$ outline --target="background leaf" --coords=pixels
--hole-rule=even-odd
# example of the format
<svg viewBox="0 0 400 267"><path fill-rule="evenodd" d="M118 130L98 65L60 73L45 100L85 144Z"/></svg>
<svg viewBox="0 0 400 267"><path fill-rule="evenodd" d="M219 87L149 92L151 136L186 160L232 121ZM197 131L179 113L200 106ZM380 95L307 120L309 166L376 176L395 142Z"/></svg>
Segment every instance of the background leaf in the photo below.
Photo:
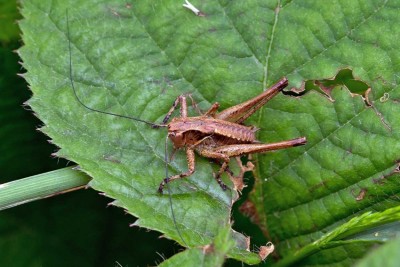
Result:
<svg viewBox="0 0 400 267"><path fill-rule="evenodd" d="M399 259L398 252L400 248L400 242L398 237L397 239L396 239L373 251L366 257L361 261L357 263L356 267L371 266L371 267L378 266L382 266L382 264L389 267L393 266L397 266Z"/></svg>
<svg viewBox="0 0 400 267"><path fill-rule="evenodd" d="M272 240L281 242L277 249L283 257L293 254L297 250L356 215L371 210L382 210L398 205L399 184L398 173L399 145L399 131L397 117L399 113L398 98L398 68L389 62L398 62L395 40L399 35L399 31L391 27L389 21L397 21L398 1L347 2L343 5L338 1L326 5L321 2L305 3L291 2L281 8L274 41L275 45L271 51L278 69L283 72L293 81L333 77L339 68L352 67L354 77L368 84L371 89L368 106L360 95L351 95L347 89L339 86L331 91L332 101L321 98L320 94L311 91L300 99L287 99L282 103L272 102L260 117L260 121L268 122L268 131L260 132L260 139L276 140L287 131L282 124L282 117L298 132L307 137L309 142L304 151L261 155L258 159L266 164L258 164L257 180L252 197L263 229L267 229ZM335 263L349 264L354 260L348 257L354 250L347 245L334 251L317 253L311 262L326 263L332 262L325 255L335 255ZM385 94L390 96L388 100L381 100Z"/></svg>
<svg viewBox="0 0 400 267"><path fill-rule="evenodd" d="M252 215L268 237L278 244L277 251L282 257L288 256L359 213L372 210L383 210L398 205L399 128L396 124L398 113L398 51L396 41L400 35L396 25L399 1L335 2L328 4L316 1L299 2L261 1L206 1L194 4L205 13L206 17L198 17L175 1L122 4L116 1L98 2L58 2L32 1L23 3L24 19L21 23L25 45L20 51L34 95L29 104L46 125L43 129L61 149L57 154L80 164L83 170L93 177L92 187L115 199L113 203L139 218L136 225L157 230L182 244L170 215L168 196L157 196L156 189L163 176L163 148L165 132L151 129L142 124L87 111L75 100L69 83L66 23L65 9L69 10L73 65L73 76L80 97L87 105L105 111L134 116L151 121L160 121L177 95L190 91L203 109L217 101L225 108L256 95L284 75L288 77L292 86L302 87L303 82L333 78L341 68L353 69L354 80L360 80L371 88L367 102L359 95L351 95L347 88L336 86L331 92L332 101L320 93L311 91L300 98L279 95L249 121L260 128L258 139L268 143L306 135L309 142L306 147L277 152L256 157L255 185L251 197L254 207ZM173 203L179 228L189 246L197 246L211 243L221 226L230 224L232 193L222 192L211 175L213 168L203 159L198 159L195 176L171 184ZM305 265L322 259L324 264L335 263L350 264L354 258L361 257L369 245L355 246L346 244L335 251L335 260L323 251L301 262ZM245 252L243 236L235 235L238 244L228 256L249 262L254 255ZM180 152L170 166L169 173L179 173L187 168L184 156Z"/></svg>

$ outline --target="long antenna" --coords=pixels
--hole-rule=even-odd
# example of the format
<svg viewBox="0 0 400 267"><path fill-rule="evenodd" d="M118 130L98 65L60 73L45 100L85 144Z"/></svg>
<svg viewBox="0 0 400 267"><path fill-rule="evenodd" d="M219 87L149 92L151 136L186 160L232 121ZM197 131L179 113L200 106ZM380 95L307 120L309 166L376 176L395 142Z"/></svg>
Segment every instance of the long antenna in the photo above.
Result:
<svg viewBox="0 0 400 267"><path fill-rule="evenodd" d="M77 94L73 80L72 67L72 59L71 44L70 35L69 24L68 9L66 10L67 24L67 36L68 40L69 56L69 77L70 81L75 97L79 103L87 109L96 112L100 113L114 116L133 120L147 124L153 127L154 128L166 127L168 125L162 124L158 124L144 120L134 117L118 114L113 113L105 111L98 110L88 106L80 100L80 99Z"/></svg>
<svg viewBox="0 0 400 267"><path fill-rule="evenodd" d="M169 183L166 183L167 188L168 192L170 206L171 214L176 230L178 234L184 245L188 248L189 248L182 235L177 224L175 215L172 202L172 196L170 188ZM168 178L168 158L167 154L168 150L167 144L168 146L168 137L166 137L165 144L165 153L164 157L165 163L165 177Z"/></svg>
<svg viewBox="0 0 400 267"><path fill-rule="evenodd" d="M70 83L74 93L75 97L79 103L87 109L96 112L104 114L133 120L147 124L154 128L167 127L167 124L158 124L154 123L134 117L119 114L98 110L88 106L80 100L77 94L73 80L72 69L72 60L71 43L69 25L68 9L66 10L67 24L67 33L69 53L69 75ZM171 214L174 225L179 236L185 246L189 247L185 241L178 227L173 207L172 200L171 191L168 183L166 184L168 191ZM168 136L165 142L165 154L164 158L166 166L165 167L165 172L167 178L168 176L168 165L167 146Z"/></svg>

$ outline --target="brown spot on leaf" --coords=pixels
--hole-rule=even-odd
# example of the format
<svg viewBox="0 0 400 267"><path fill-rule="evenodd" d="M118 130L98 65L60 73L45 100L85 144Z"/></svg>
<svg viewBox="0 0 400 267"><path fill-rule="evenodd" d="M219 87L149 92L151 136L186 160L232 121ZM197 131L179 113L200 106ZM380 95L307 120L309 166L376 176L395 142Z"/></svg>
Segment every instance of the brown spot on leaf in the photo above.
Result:
<svg viewBox="0 0 400 267"><path fill-rule="evenodd" d="M325 187L326 185L326 181L322 181L319 183L314 185L309 188L309 192L311 193L318 189L322 187Z"/></svg>
<svg viewBox="0 0 400 267"><path fill-rule="evenodd" d="M355 197L356 201L360 201L364 199L366 195L367 191L367 189L363 188L361 188L361 189L357 195L356 196L354 190L355 189L351 190L352 195Z"/></svg>
<svg viewBox="0 0 400 267"><path fill-rule="evenodd" d="M121 163L121 161L117 159L112 156L108 155L103 155L103 159L114 163Z"/></svg>
<svg viewBox="0 0 400 267"><path fill-rule="evenodd" d="M210 254L214 252L214 245L212 244L208 244L210 245L205 245L202 249L203 253L206 254Z"/></svg>
<svg viewBox="0 0 400 267"><path fill-rule="evenodd" d="M378 178L376 178L372 179L373 183L376 184L381 185L385 184L385 181L386 179L394 174L400 173L400 162L398 161L396 161L397 166L389 173L385 175L382 175Z"/></svg>
<svg viewBox="0 0 400 267"><path fill-rule="evenodd" d="M387 93L385 92L383 96L380 98L380 102L384 103L384 102L388 101L390 97L389 93Z"/></svg>
<svg viewBox="0 0 400 267"><path fill-rule="evenodd" d="M115 9L110 7L109 10L111 13L112 14L116 17L121 17L120 13Z"/></svg>

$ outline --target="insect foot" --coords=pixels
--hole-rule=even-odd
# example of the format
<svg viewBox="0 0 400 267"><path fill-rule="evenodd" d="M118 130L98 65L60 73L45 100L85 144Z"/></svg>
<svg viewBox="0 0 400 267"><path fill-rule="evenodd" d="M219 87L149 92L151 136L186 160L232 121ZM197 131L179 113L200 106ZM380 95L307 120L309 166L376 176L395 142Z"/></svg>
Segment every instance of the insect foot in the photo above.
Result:
<svg viewBox="0 0 400 267"><path fill-rule="evenodd" d="M162 182L160 184L158 189L158 193L163 194L163 190L165 185L169 182L170 179L168 178L164 178Z"/></svg>
<svg viewBox="0 0 400 267"><path fill-rule="evenodd" d="M221 174L220 176L219 173L215 175L214 173L214 176L215 178L218 183L222 189L222 190L226 191L228 187L227 186L222 180L221 178Z"/></svg>

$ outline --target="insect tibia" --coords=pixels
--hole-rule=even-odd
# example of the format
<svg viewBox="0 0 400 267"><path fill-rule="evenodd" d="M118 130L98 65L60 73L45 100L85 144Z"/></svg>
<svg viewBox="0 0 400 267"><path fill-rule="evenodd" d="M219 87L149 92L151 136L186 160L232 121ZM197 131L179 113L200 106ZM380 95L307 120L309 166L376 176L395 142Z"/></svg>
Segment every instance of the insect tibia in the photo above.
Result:
<svg viewBox="0 0 400 267"><path fill-rule="evenodd" d="M239 124L243 123L244 121L258 110L270 100L285 88L288 84L288 79L284 77L268 89L263 92L259 95L255 97L244 102L226 109L216 115L217 119L230 121Z"/></svg>
<svg viewBox="0 0 400 267"><path fill-rule="evenodd" d="M306 137L301 137L294 139L287 142L291 142L293 147L297 146L301 146L306 144L307 142Z"/></svg>

